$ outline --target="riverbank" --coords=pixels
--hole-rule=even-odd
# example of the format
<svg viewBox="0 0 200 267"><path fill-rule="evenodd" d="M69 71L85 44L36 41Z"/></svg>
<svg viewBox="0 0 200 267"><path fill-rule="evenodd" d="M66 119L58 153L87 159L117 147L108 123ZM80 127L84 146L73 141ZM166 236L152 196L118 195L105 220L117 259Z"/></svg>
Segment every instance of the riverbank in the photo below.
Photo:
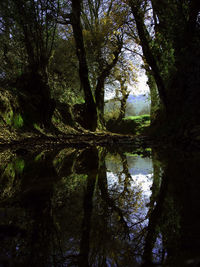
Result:
<svg viewBox="0 0 200 267"><path fill-rule="evenodd" d="M143 150L149 147L158 147L163 150L171 148L190 152L199 150L200 146L200 143L188 138L173 139L167 136L162 136L162 138L154 134L154 131L149 130L145 132L135 135L126 134L112 133L108 131L99 131L93 132L82 129L84 128L75 129L67 125L60 131L59 127L52 127L54 128L49 130L41 129L36 129L26 130L16 129L6 126L0 125L0 151L7 149L18 151L18 153L25 153L39 150L44 149L64 147L76 147L78 148L94 146L124 146L132 144L136 149Z"/></svg>
<svg viewBox="0 0 200 267"><path fill-rule="evenodd" d="M29 150L41 149L41 147L46 148L44 147L65 146L84 147L96 145L99 146L111 145L110 146L118 144L123 145L133 143L137 146L148 146L146 141L148 137L142 136L137 136L117 134L112 133L108 132L92 132L86 131L82 132L68 133L66 132L65 134L61 133L57 134L48 132L47 134L43 134L34 132L19 132L15 131L11 132L4 128L2 132L1 128L0 145L0 150L5 149L12 148L16 149L21 148Z"/></svg>

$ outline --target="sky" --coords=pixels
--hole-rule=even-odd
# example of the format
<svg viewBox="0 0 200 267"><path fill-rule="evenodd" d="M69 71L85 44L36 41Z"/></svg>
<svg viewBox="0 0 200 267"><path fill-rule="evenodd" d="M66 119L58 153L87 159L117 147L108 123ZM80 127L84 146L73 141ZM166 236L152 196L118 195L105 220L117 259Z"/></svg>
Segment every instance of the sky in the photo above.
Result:
<svg viewBox="0 0 200 267"><path fill-rule="evenodd" d="M132 180L130 180L130 188L136 192L140 192L140 198L138 204L140 203L138 211L137 211L140 218L142 213L144 219L147 214L148 210L147 203L149 203L152 192L151 189L153 182L153 166L152 159L148 157L144 158L140 156L135 156L131 155L127 157L128 167ZM123 192L124 188L124 182L125 176L119 176L119 174L123 169L122 165L114 161L110 162L106 161L108 170L107 174L108 190L114 191Z"/></svg>
<svg viewBox="0 0 200 267"><path fill-rule="evenodd" d="M147 84L146 85L147 79L147 77L144 72L140 72L142 73L138 76L138 82L137 84L133 86L129 86L130 94L133 95L137 96L140 95L149 95L149 88ZM115 93L114 90L106 90L105 93L105 100L111 99L115 97Z"/></svg>
<svg viewBox="0 0 200 267"><path fill-rule="evenodd" d="M131 88L130 86L131 94L135 95L139 95L143 94L148 95L149 93L149 87L146 82L147 82L147 77L143 72L138 78L138 82L136 86L135 86Z"/></svg>

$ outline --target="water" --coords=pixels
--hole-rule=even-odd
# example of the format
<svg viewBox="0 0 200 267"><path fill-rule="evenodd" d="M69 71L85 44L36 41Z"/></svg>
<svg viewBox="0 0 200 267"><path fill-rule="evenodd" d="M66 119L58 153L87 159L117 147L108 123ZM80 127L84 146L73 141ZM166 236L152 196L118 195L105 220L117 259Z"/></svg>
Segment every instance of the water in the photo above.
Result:
<svg viewBox="0 0 200 267"><path fill-rule="evenodd" d="M114 266L118 267L145 266L200 266L200 208L199 155L190 156L183 152L171 151L163 152L148 148L140 150L130 147L109 148L95 147L77 149L73 148L65 148L61 150L49 150L37 152L27 152L17 156L14 151L4 151L0 153L0 239L0 266L50 266L54 267L69 266Z"/></svg>

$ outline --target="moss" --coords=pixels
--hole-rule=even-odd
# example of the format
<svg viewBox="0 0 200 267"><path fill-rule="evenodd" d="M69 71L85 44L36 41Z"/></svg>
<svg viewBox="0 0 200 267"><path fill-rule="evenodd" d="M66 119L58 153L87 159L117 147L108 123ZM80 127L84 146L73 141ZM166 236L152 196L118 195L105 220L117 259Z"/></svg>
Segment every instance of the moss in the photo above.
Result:
<svg viewBox="0 0 200 267"><path fill-rule="evenodd" d="M125 156L132 157L139 157L137 156L144 158L142 157L146 158L144 157L150 157L151 153L152 153L152 149L150 148L144 148L146 149L140 148L138 148L133 151L135 152L130 153L132 152L128 152L124 153Z"/></svg>
<svg viewBox="0 0 200 267"><path fill-rule="evenodd" d="M33 126L36 130L41 131L41 130L40 126L36 123L34 123Z"/></svg>
<svg viewBox="0 0 200 267"><path fill-rule="evenodd" d="M36 156L34 160L35 161L37 162L43 160L45 157L45 152L42 152Z"/></svg>
<svg viewBox="0 0 200 267"><path fill-rule="evenodd" d="M123 154L126 156L131 157L138 157L140 155L136 153L130 153L128 152Z"/></svg>
<svg viewBox="0 0 200 267"><path fill-rule="evenodd" d="M15 171L14 164L13 163L9 163L6 168L4 172L4 175L7 177L12 177L12 180L15 176Z"/></svg>
<svg viewBox="0 0 200 267"><path fill-rule="evenodd" d="M20 128L24 126L24 120L22 114L22 112L23 106L20 106L19 101L19 95L17 94L18 92L14 89L13 88L9 90L2 89L0 92L0 116L2 124L3 124L12 128Z"/></svg>
<svg viewBox="0 0 200 267"><path fill-rule="evenodd" d="M145 151L148 152L152 152L152 149L150 148L146 148Z"/></svg>
<svg viewBox="0 0 200 267"><path fill-rule="evenodd" d="M21 115L22 114L15 114L13 117L13 125L15 128L19 128L23 127L24 123L24 121Z"/></svg>
<svg viewBox="0 0 200 267"><path fill-rule="evenodd" d="M15 168L16 172L21 173L22 173L25 166L25 161L22 159L18 159L16 160L14 166L15 164Z"/></svg>

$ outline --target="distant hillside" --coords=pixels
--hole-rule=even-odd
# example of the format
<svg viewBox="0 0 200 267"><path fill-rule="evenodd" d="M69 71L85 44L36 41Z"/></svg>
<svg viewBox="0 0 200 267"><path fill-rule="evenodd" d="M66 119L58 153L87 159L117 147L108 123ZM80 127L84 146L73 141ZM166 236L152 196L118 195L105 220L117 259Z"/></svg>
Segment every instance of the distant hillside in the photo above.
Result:
<svg viewBox="0 0 200 267"><path fill-rule="evenodd" d="M150 112L150 101L149 96L145 95L139 95L137 96L133 95L129 95L127 102L127 105L126 112L125 116L133 116L138 115L149 114ZM111 112L114 110L115 110L119 109L120 105L120 102L113 99L111 99L107 101L105 105L105 112Z"/></svg>
<svg viewBox="0 0 200 267"><path fill-rule="evenodd" d="M129 95L127 102L126 115L127 116L139 115L148 114L150 113L150 99L148 95L140 95L136 96L134 95Z"/></svg>

